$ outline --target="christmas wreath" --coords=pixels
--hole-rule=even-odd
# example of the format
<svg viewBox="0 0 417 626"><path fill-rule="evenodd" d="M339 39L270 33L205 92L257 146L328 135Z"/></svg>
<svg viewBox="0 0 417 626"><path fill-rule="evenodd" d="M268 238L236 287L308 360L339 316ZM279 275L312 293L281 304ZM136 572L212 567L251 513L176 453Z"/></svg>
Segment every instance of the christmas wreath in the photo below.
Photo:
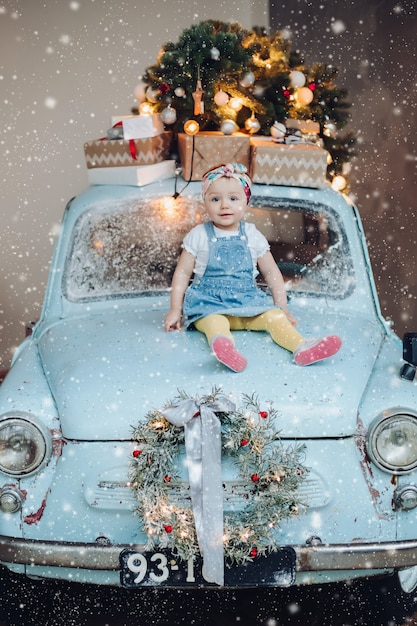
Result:
<svg viewBox="0 0 417 626"><path fill-rule="evenodd" d="M130 483L138 504L136 511L148 536L148 551L155 547L171 549L180 559L186 560L200 555L194 512L190 502L190 486L179 478L178 456L185 443L185 429L170 422L166 416L172 408L176 409L188 403L195 412L192 419L209 410L219 420L221 431L221 454L232 456L238 472L240 484L244 486L243 498L248 502L240 511L226 513L223 522L223 548L225 561L229 565L243 563L277 549L275 534L281 522L299 514L300 508L304 506L297 492L308 471L304 464L305 445L284 446L274 424L277 412L270 402L263 409L255 396L243 396L242 407L237 409L217 388L209 395L194 400L183 392L163 409L151 410L144 421L133 429L135 443L130 464Z"/></svg>

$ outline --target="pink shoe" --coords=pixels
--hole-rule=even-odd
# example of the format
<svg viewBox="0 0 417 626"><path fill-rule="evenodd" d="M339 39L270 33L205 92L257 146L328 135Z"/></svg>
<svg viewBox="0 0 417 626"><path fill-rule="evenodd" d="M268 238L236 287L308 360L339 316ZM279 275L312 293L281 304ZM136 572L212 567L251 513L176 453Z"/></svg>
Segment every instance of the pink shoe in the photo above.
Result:
<svg viewBox="0 0 417 626"><path fill-rule="evenodd" d="M336 336L328 336L317 339L306 339L294 352L293 357L296 364L300 366L306 366L328 358L336 354L339 350L342 344L340 337Z"/></svg>
<svg viewBox="0 0 417 626"><path fill-rule="evenodd" d="M211 347L216 358L222 363L235 372L240 372L244 370L247 364L247 359L237 351L231 339L222 335L218 335L211 341Z"/></svg>

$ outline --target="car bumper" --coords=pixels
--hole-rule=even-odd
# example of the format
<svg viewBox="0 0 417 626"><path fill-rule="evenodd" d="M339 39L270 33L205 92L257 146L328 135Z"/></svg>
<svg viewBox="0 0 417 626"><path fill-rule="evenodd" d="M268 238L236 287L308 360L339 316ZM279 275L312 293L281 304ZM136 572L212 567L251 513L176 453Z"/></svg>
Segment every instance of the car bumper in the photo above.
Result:
<svg viewBox="0 0 417 626"><path fill-rule="evenodd" d="M417 539L399 542L333 544L309 546L292 546L296 554L296 572L312 572L344 570L374 570L399 569L417 565ZM120 568L119 556L124 549L129 548L141 552L145 551L145 545L103 545L87 543L62 542L30 540L0 536L0 561L4 564L24 564L30 566L49 566L95 570L116 570Z"/></svg>

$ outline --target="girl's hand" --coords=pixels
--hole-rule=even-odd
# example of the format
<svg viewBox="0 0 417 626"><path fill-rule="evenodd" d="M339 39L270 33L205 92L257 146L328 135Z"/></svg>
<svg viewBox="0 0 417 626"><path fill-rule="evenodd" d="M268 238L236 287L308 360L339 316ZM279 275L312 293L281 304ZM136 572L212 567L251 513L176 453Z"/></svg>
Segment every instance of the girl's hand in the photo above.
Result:
<svg viewBox="0 0 417 626"><path fill-rule="evenodd" d="M182 315L181 311L171 310L165 315L164 327L165 331L180 330L182 327L181 319Z"/></svg>
<svg viewBox="0 0 417 626"><path fill-rule="evenodd" d="M282 307L282 309L292 326L297 326L298 322L296 318L291 314L287 307Z"/></svg>

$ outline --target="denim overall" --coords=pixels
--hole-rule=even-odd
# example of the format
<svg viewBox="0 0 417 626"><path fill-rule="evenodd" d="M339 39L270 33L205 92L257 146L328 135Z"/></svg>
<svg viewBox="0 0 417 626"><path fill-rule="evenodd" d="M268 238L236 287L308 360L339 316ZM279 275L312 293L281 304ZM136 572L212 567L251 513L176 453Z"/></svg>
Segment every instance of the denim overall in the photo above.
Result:
<svg viewBox="0 0 417 626"><path fill-rule="evenodd" d="M262 313L275 307L272 298L257 287L253 272L253 262L247 241L244 224L240 222L239 234L225 238L217 238L212 221L204 224L208 236L209 246L209 257L206 269L202 277L196 277L186 291L183 308L186 319L186 328L196 320L214 313L243 317L251 317Z"/></svg>

